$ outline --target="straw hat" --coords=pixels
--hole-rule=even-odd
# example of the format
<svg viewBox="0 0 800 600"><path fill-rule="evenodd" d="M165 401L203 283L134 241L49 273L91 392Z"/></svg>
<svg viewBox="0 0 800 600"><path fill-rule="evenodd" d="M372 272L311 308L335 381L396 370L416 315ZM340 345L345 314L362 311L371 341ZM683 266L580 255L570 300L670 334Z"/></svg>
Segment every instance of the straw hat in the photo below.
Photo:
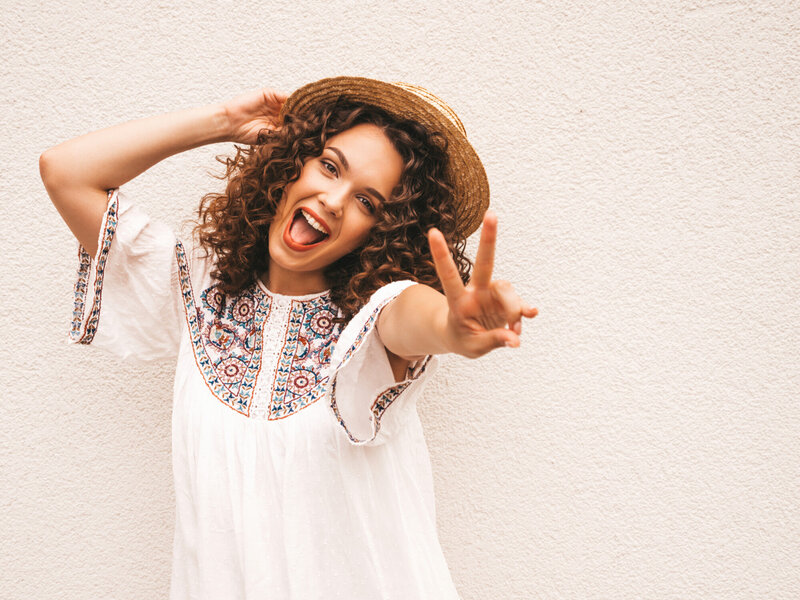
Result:
<svg viewBox="0 0 800 600"><path fill-rule="evenodd" d="M377 106L383 109L396 118L415 120L429 130L441 133L448 140L449 167L453 180L457 225L460 232L467 237L478 228L489 205L489 186L484 168L477 154L467 139L465 128L453 110L442 100L422 87L400 82L391 83L367 78L342 76L322 79L299 88L290 95L281 109L279 120L288 112L301 114L309 111L319 104L332 102L341 97Z"/></svg>

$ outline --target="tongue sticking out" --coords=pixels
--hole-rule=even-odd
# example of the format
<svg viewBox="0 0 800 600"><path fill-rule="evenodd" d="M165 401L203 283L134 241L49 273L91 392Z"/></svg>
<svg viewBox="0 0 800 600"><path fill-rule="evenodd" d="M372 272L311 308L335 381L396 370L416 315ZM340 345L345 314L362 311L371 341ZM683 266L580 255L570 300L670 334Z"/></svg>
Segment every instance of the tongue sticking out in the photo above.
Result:
<svg viewBox="0 0 800 600"><path fill-rule="evenodd" d="M302 211L299 211L291 226L290 233L293 240L300 244L307 245L313 244L320 241L328 235L313 228L302 215Z"/></svg>

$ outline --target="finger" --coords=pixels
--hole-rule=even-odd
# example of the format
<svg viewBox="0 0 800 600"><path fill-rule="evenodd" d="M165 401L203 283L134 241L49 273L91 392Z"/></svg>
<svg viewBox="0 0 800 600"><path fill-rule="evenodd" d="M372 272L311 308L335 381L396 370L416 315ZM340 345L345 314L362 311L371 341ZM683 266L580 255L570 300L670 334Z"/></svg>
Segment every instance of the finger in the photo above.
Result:
<svg viewBox="0 0 800 600"><path fill-rule="evenodd" d="M500 280L491 281L490 288L492 296L501 306L504 317L510 328L514 329L517 333L521 333L521 319L523 307L523 302L513 289L513 287L508 281Z"/></svg>
<svg viewBox="0 0 800 600"><path fill-rule="evenodd" d="M465 288L460 276L458 269L451 255L443 235L437 228L431 228L428 233L428 239L431 252L434 262L435 269L442 286L444 293L450 301L457 299L465 292Z"/></svg>
<svg viewBox="0 0 800 600"><path fill-rule="evenodd" d="M523 303L523 315L528 318L532 318L538 315L538 308L529 306L527 303Z"/></svg>
<svg viewBox="0 0 800 600"><path fill-rule="evenodd" d="M505 344L504 342L505 347L515 347L515 348L520 346L521 340L519 336L515 334L509 336L505 338ZM509 330L504 330L507 331Z"/></svg>
<svg viewBox="0 0 800 600"><path fill-rule="evenodd" d="M289 97L285 94L281 93L276 93L275 96L276 103L279 108L281 108L285 103L288 98Z"/></svg>
<svg viewBox="0 0 800 600"><path fill-rule="evenodd" d="M502 328L488 331L479 336L471 345L471 349L465 352L464 355L471 358L478 358L490 352L499 348L512 347L519 347L520 343L519 337L507 329Z"/></svg>
<svg viewBox="0 0 800 600"><path fill-rule="evenodd" d="M490 330L488 341L490 345L486 350L487 352L491 350L503 347L520 347L520 337L511 330L503 328Z"/></svg>
<svg viewBox="0 0 800 600"><path fill-rule="evenodd" d="M528 318L533 318L538 315L538 309L530 306L523 302L522 309L522 316ZM520 319L515 325L513 329L518 335L521 334L522 320Z"/></svg>
<svg viewBox="0 0 800 600"><path fill-rule="evenodd" d="M265 93L265 97L269 98L271 94L271 97L280 104L283 104L288 97L288 95L281 91L270 88L263 88L263 92Z"/></svg>
<svg viewBox="0 0 800 600"><path fill-rule="evenodd" d="M472 339L468 348L465 348L461 354L470 358L477 358L482 356L493 350L500 348L510 347L514 348L520 346L520 338L513 332L504 328L498 328L492 330L486 331Z"/></svg>
<svg viewBox="0 0 800 600"><path fill-rule="evenodd" d="M523 302L522 305L522 316L527 318L531 318L535 317L538 313L538 309L530 306ZM512 329L519 335L521 334L522 324L522 319L521 319L515 323Z"/></svg>
<svg viewBox="0 0 800 600"><path fill-rule="evenodd" d="M485 288L490 284L493 268L497 229L497 218L493 211L487 211L484 217L479 246L476 256L473 274L471 281L478 288Z"/></svg>

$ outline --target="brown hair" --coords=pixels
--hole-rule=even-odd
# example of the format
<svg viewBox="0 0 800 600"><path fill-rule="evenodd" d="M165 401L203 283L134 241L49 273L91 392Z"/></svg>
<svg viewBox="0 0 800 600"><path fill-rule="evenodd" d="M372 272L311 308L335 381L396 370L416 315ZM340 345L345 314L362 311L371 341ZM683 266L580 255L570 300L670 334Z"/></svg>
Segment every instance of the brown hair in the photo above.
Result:
<svg viewBox="0 0 800 600"><path fill-rule="evenodd" d="M472 263L464 252L467 240L458 232L447 163L447 143L442 135L427 130L415 121L396 119L378 107L341 99L310 114L299 115L287 114L281 129L260 131L255 146L237 147L235 157L215 157L226 166L226 173L215 178L228 180L224 193L209 193L202 197L194 232L207 257L212 250L217 260L211 274L224 294L236 294L255 281L256 275L269 270L268 231L285 186L298 178L305 160L321 155L327 139L358 124L371 123L381 128L403 159L404 168L399 184L376 214L377 220L363 246L344 256L326 268L324 274L331 290L331 301L344 313L339 322L346 322L364 305L375 290L392 281L408 278L442 291L428 245L426 231L434 226L443 233L464 284L468 281Z"/></svg>

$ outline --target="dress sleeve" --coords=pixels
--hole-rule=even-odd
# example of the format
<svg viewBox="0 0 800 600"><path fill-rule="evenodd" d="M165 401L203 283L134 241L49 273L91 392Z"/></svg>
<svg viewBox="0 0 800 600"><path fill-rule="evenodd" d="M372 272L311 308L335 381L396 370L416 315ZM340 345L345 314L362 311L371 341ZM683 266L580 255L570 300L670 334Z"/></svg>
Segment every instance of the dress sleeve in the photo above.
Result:
<svg viewBox="0 0 800 600"><path fill-rule="evenodd" d="M123 360L142 362L177 357L184 317L181 289L181 275L188 279L189 263L181 241L167 225L152 220L117 187L108 191L108 203L99 235L97 254L92 258L82 245L78 244L79 265L74 290L74 306L71 327L67 341L71 344L91 344Z"/></svg>
<svg viewBox="0 0 800 600"><path fill-rule="evenodd" d="M347 324L341 333L331 356L331 367L327 384L331 408L348 440L355 445L381 445L402 429L403 425L415 412L416 400L426 380L438 366L438 356L428 355L409 366L405 379L399 382L395 380L384 345L379 336L376 325L380 311L402 291L417 282L404 280L390 283L374 292L367 304L359 310Z"/></svg>

